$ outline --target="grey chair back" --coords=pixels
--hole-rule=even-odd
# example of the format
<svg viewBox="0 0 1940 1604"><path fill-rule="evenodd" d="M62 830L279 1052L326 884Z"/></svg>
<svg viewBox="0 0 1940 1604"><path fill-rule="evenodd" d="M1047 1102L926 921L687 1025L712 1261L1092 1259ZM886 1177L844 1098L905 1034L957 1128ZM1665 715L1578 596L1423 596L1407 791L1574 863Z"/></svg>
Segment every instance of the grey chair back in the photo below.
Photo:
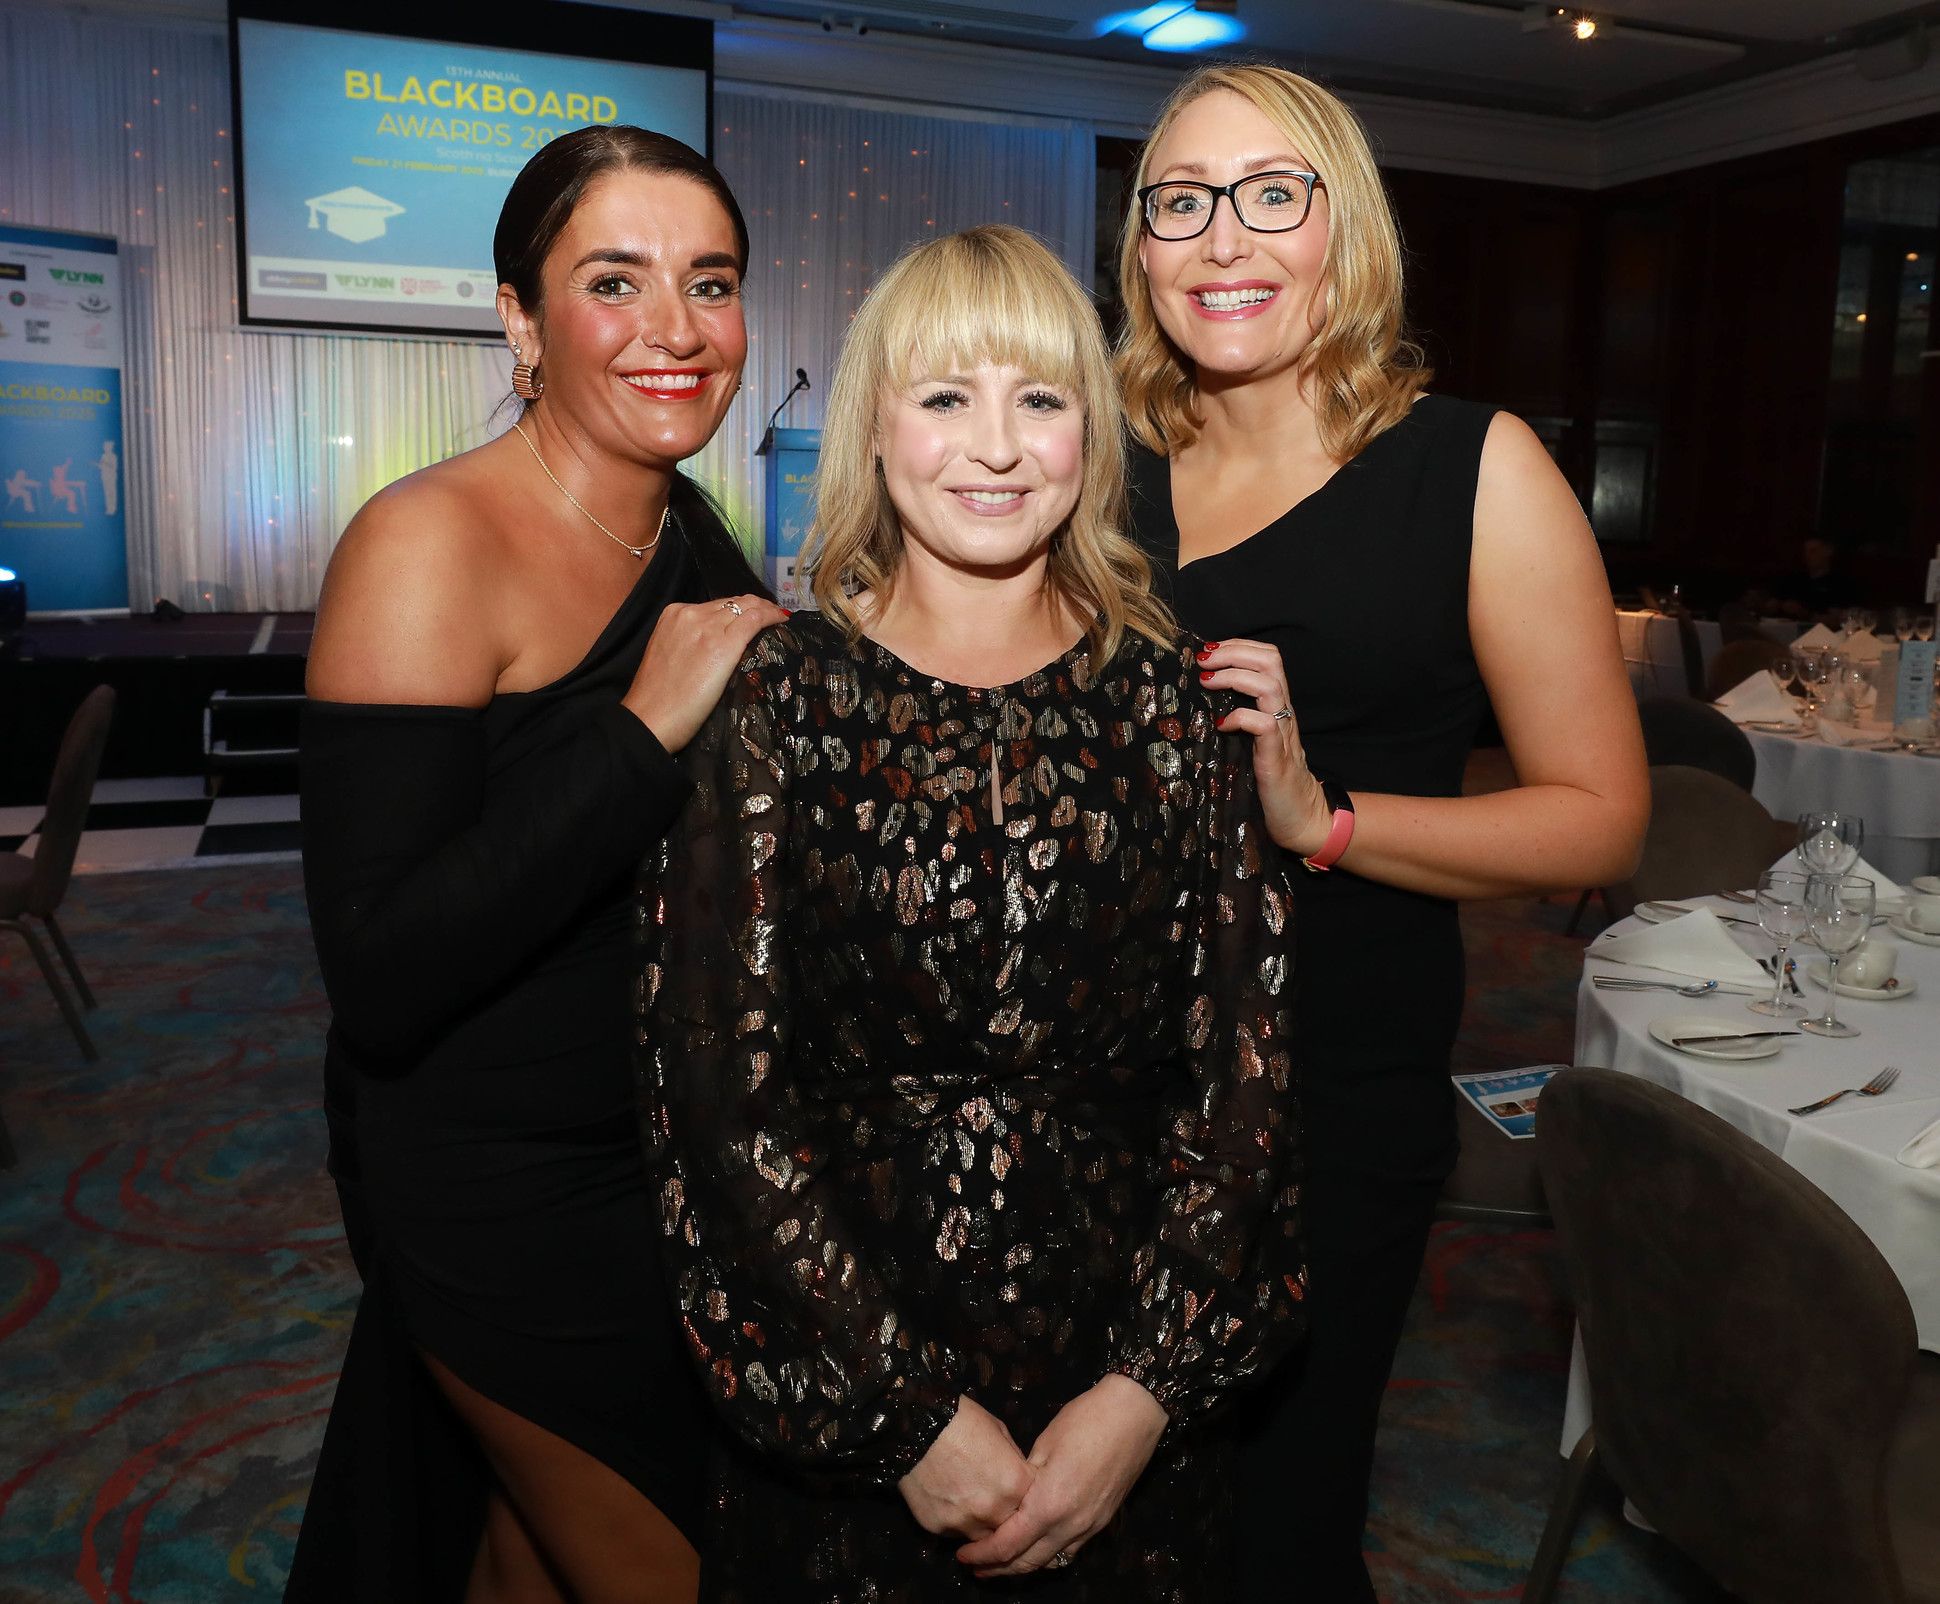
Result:
<svg viewBox="0 0 1940 1604"><path fill-rule="evenodd" d="M44 816L35 850L33 870L24 897L21 912L44 916L57 910L67 887L112 721L116 697L113 688L102 684L91 690L67 725L55 763Z"/></svg>
<svg viewBox="0 0 1940 1604"><path fill-rule="evenodd" d="M1714 659L1707 673L1705 692L1707 699L1714 701L1746 680L1765 671L1770 663L1791 657L1791 648L1760 634L1726 642Z"/></svg>
<svg viewBox="0 0 1940 1604"><path fill-rule="evenodd" d="M1702 702L1674 697L1652 697L1639 702L1638 713L1648 761L1652 766L1679 765L1700 768L1722 776L1744 791L1751 791L1756 775L1756 756L1747 737L1722 713Z"/></svg>
<svg viewBox="0 0 1940 1604"><path fill-rule="evenodd" d="M1612 920L1629 916L1640 902L1696 896L1753 888L1781 849L1777 822L1754 798L1725 779L1695 767L1672 765L1650 768L1651 814L1638 867L1628 879L1602 889Z"/></svg>
<svg viewBox="0 0 1940 1604"><path fill-rule="evenodd" d="M1540 1099L1535 1147L1572 1285L1588 1369L1599 1454L1614 1479L1650 1522L1730 1592L1756 1604L1824 1604L1833 1599L1899 1604L1906 1598L1889 1531L1886 1488L1889 1451L1913 1378L1917 1335L1910 1305L1890 1267L1849 1217L1790 1166L1715 1116L1650 1082L1605 1070L1579 1068L1553 1076Z"/></svg>

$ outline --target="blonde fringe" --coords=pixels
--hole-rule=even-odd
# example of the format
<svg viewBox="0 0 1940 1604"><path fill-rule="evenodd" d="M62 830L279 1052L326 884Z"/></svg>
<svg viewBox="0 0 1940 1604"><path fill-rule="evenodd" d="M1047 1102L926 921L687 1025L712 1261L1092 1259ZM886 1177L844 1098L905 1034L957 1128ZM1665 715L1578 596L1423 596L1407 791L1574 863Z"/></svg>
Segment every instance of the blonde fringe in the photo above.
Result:
<svg viewBox="0 0 1940 1604"><path fill-rule="evenodd" d="M800 557L818 607L855 642L863 633L853 597L864 589L887 601L901 565L903 533L875 461L880 398L928 374L943 374L987 363L1013 366L1076 394L1085 419L1084 472L1076 508L1050 545L1046 583L1064 605L1087 620L1087 644L1095 672L1112 659L1128 629L1164 646L1174 643L1178 627L1151 589L1150 564L1126 531L1124 418L1102 329L1088 296L1044 244L1019 228L990 224L921 244L904 253L869 293L845 337L825 411L817 479L815 520Z"/></svg>

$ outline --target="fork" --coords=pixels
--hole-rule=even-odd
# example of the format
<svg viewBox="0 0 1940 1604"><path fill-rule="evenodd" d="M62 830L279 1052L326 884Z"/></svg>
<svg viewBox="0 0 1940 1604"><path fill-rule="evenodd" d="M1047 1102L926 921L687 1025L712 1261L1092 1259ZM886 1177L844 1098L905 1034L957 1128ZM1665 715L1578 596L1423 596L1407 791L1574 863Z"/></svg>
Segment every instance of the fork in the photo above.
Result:
<svg viewBox="0 0 1940 1604"><path fill-rule="evenodd" d="M1896 1067L1888 1066L1859 1088L1850 1088L1836 1092L1818 1101L1789 1109L1792 1115L1806 1115L1828 1106L1847 1095L1877 1096L1890 1088L1898 1078L1901 1071Z"/></svg>

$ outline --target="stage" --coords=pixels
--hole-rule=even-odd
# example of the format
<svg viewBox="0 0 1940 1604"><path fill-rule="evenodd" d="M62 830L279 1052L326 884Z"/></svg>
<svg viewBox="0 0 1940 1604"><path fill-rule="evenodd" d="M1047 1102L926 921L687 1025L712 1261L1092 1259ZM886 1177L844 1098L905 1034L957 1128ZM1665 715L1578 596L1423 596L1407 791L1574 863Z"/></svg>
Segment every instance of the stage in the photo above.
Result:
<svg viewBox="0 0 1940 1604"><path fill-rule="evenodd" d="M65 723L90 688L111 684L118 696L114 724L101 772L104 781L202 776L212 796L294 791L294 726L314 614L185 614L171 621L146 616L81 619L29 618L24 629L0 644L0 806L30 806L43 800Z"/></svg>

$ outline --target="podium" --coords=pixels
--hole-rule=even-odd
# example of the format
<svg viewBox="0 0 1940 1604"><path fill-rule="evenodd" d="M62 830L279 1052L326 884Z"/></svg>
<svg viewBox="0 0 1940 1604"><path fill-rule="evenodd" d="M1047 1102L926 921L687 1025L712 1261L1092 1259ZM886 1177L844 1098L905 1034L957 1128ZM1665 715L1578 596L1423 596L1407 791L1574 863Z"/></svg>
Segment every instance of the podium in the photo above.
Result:
<svg viewBox="0 0 1940 1604"><path fill-rule="evenodd" d="M811 599L796 572L803 541L813 521L815 498L814 477L819 456L820 430L781 427L772 430L757 453L765 458L765 530L763 574L781 606L794 610Z"/></svg>

